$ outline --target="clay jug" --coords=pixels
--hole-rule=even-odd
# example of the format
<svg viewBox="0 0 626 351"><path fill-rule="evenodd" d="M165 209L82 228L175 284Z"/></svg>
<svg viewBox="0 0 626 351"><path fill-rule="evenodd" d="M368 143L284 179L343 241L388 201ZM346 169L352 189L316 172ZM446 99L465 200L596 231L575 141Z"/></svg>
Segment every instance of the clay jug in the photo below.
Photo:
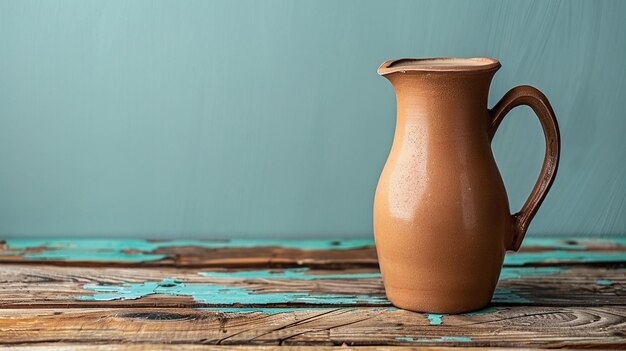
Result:
<svg viewBox="0 0 626 351"><path fill-rule="evenodd" d="M460 313L480 309L490 302L496 286L506 250L518 250L528 227L553 182L558 166L560 143L559 131L555 115L546 97L538 90L529 86L519 86L512 89L490 110L487 106L489 89L492 78L501 65L497 60L486 58L391 59L380 66L377 72L392 83L397 99L397 122L392 147L377 186L374 203L374 233L379 262L387 297L395 306L410 310L435 313ZM540 175L528 199L518 213L511 215L505 188L492 154L491 141L501 121L510 110L518 105L529 105L540 119L546 141L546 154Z"/></svg>

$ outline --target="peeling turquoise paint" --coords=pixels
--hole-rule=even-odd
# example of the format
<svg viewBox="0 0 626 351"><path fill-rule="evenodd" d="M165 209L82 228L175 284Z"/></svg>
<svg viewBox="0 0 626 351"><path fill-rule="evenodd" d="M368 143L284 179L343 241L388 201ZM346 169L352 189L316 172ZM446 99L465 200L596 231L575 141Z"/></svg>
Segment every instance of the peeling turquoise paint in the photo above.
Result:
<svg viewBox="0 0 626 351"><path fill-rule="evenodd" d="M396 340L402 341L415 342L469 342L473 340L469 337L463 336L442 336L444 337L434 338L424 338L402 337L396 337Z"/></svg>
<svg viewBox="0 0 626 351"><path fill-rule="evenodd" d="M310 268L296 268L292 269L285 269L281 271L271 270L236 271L234 272L200 272L199 274L206 277L218 278L241 279L284 279L307 280L332 279L368 279L379 278L381 277L380 273L363 273L341 274L311 275L312 274L305 274L310 271Z"/></svg>
<svg viewBox="0 0 626 351"><path fill-rule="evenodd" d="M615 283L611 280L603 279L599 279L594 282L598 285L606 286L610 286L614 284Z"/></svg>
<svg viewBox="0 0 626 351"><path fill-rule="evenodd" d="M426 318L428 319L430 325L441 325L443 322L443 317L446 315L444 314L426 314Z"/></svg>
<svg viewBox="0 0 626 351"><path fill-rule="evenodd" d="M131 240L86 239L47 240L35 239L15 239L6 241L7 251L0 252L0 255L21 255L26 259L41 259L79 261L83 260L100 261L142 262L159 260L167 257L167 255L151 253L159 248L192 246L212 249L229 248L244 248L267 247L273 246L286 248L306 250L347 250L373 246L374 242L370 239L332 240L242 240L212 241L188 240L166 241ZM30 249L42 249L42 251L34 253L22 253Z"/></svg>
<svg viewBox="0 0 626 351"><path fill-rule="evenodd" d="M593 262L619 262L626 261L626 252L594 252L551 250L552 251L528 252L515 253L506 255L504 262L505 265L516 266L520 266L532 263L545 262L565 261L568 262L582 262L586 263Z"/></svg>
<svg viewBox="0 0 626 351"><path fill-rule="evenodd" d="M83 287L97 294L77 297L81 300L120 300L135 299L154 294L164 294L174 296L189 296L202 303L231 305L232 304L263 304L286 303L294 302L316 304L354 304L360 302L370 304L390 304L385 297L380 296L337 294L281 293L261 293L247 290L242 288L216 284L186 284L178 280L171 278L158 282L126 283L119 285L87 285ZM204 276L220 278L248 278L252 279L265 278L292 279L297 280L378 278L380 273L368 273L325 275L307 275L308 268L299 268L280 271L260 270L228 273L224 272L199 272ZM501 276L501 280L516 279L526 276L533 276L557 274L565 270L561 267L532 267L508 268L504 267ZM497 288L492 301L498 303L527 303L531 301L512 290ZM426 314L431 325L438 325L443 323L443 315L439 314ZM393 306L390 310L396 310Z"/></svg>
<svg viewBox="0 0 626 351"><path fill-rule="evenodd" d="M285 293L260 293L241 288L216 284L185 284L174 279L167 279L160 282L146 282L138 284L125 283L121 285L85 285L84 289L96 292L96 294L78 297L79 300L94 301L124 300L135 299L154 294L164 294L172 296L189 296L199 303L231 305L236 304L268 304L291 303L326 304L334 305L363 303L370 304L388 304L387 299L383 297L363 295L333 294Z"/></svg>

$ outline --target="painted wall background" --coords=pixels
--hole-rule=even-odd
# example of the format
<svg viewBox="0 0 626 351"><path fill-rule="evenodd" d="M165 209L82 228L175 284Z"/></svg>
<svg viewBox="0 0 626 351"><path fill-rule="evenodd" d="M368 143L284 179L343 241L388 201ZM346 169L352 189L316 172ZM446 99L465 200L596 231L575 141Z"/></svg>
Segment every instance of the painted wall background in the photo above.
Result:
<svg viewBox="0 0 626 351"><path fill-rule="evenodd" d="M4 237L47 236L121 236L217 238L342 237L370 235L374 187L391 145L396 103L390 84L374 72L386 58L442 56L492 56L504 64L491 87L490 106L514 85L531 84L543 91L550 99L560 121L562 137L562 161L556 183L530 229L530 234L557 234L606 235L626 233L626 2L622 1L225 1L0 1L0 234ZM512 208L518 210L535 182L544 152L543 134L529 107L515 109L501 127L492 146L507 187Z"/></svg>

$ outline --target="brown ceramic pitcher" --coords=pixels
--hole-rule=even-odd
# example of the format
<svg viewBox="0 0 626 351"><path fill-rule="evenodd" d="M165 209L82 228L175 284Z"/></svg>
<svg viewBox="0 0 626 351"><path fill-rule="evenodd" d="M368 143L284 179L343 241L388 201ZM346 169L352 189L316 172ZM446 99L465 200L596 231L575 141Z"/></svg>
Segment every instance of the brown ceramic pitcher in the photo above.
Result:
<svg viewBox="0 0 626 351"><path fill-rule="evenodd" d="M546 97L538 90L529 86L519 86L512 89L491 109L487 108L488 92L492 78L501 65L497 60L486 58L430 58L426 59L403 59L387 61L380 66L378 73L391 81L397 97L397 123L392 147L378 184L374 204L374 227L376 246L387 297L396 306L409 310L438 313L460 313L482 308L490 302L496 286L506 250L518 250L528 227L553 182L558 166L560 143L559 130L555 115ZM491 141L501 121L510 110L519 105L529 105L538 116L545 134L546 152L540 176L526 202L518 213L511 216L505 188L492 154Z"/></svg>

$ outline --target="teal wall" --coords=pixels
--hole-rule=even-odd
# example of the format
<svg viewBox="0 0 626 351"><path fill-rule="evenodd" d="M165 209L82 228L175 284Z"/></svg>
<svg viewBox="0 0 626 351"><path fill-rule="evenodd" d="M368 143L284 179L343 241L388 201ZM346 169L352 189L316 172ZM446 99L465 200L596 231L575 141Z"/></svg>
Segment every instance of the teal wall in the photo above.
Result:
<svg viewBox="0 0 626 351"><path fill-rule="evenodd" d="M499 58L504 66L495 78L490 97L491 106L514 85L532 84L550 98L561 124L563 157L556 183L530 229L531 234L560 234L605 235L626 233L626 1L231 1L60 1L0 0L0 235L5 237L126 235L156 237L344 237L370 235L372 200L376 182L391 144L396 104L390 83L375 74L379 64L392 57L485 56ZM500 128L493 146L514 209L521 207L538 174L544 149L540 125L526 107L516 109Z"/></svg>

